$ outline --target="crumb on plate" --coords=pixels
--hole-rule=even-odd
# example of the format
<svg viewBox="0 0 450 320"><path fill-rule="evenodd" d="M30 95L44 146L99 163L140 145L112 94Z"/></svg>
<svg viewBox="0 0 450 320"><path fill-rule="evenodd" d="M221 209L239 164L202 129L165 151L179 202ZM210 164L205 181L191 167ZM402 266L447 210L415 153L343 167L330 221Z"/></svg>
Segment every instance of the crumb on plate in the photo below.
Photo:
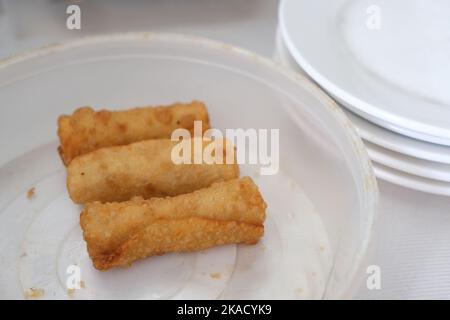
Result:
<svg viewBox="0 0 450 320"><path fill-rule="evenodd" d="M75 289L67 289L67 292L68 296L72 298L75 291Z"/></svg>
<svg viewBox="0 0 450 320"><path fill-rule="evenodd" d="M221 274L216 272L217 273L212 273L211 272L210 277L214 279L219 279L221 278Z"/></svg>
<svg viewBox="0 0 450 320"><path fill-rule="evenodd" d="M30 188L27 192L27 198L30 199L34 197L35 195L35 187Z"/></svg>
<svg viewBox="0 0 450 320"><path fill-rule="evenodd" d="M33 288L29 288L25 293L25 298L28 299L36 299L41 298L44 294L44 290L42 289L31 287Z"/></svg>

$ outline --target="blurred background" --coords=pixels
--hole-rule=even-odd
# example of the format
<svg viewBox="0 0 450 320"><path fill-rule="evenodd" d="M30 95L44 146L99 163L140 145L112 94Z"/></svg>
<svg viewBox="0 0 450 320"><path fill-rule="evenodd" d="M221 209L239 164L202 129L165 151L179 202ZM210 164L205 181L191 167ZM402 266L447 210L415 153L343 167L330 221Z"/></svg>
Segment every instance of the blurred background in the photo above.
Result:
<svg viewBox="0 0 450 320"><path fill-rule="evenodd" d="M0 0L0 56L4 57L31 48L57 42L90 35L118 32L143 31L159 31L175 33L187 33L215 39L249 49L265 56L270 56L273 52L274 40L276 29L278 0L188 0L133 0L129 1L115 0L80 0L76 1L62 0ZM80 30L69 30L66 26L66 19L70 16L66 12L67 7L72 4L76 4L81 8L82 22Z"/></svg>

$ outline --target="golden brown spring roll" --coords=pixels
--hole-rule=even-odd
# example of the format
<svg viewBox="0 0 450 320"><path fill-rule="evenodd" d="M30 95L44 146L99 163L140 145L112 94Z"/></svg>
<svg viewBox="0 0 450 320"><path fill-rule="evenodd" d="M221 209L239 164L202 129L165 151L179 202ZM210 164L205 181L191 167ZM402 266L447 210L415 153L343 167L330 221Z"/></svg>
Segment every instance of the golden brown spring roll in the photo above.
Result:
<svg viewBox="0 0 450 320"><path fill-rule="evenodd" d="M87 204L80 217L80 223L90 256L95 267L100 270L106 270L113 267L130 265L134 260L154 255L159 255L170 252L182 252L200 250L219 245L236 243L255 244L263 236L266 205L254 182L248 177L217 183L209 187L191 193L169 198L154 198L147 200L135 198L127 202L102 204L98 202Z"/></svg>
<svg viewBox="0 0 450 320"><path fill-rule="evenodd" d="M94 201L107 202L128 200L135 196L141 196L145 198L177 195L191 192L198 189L210 186L213 182L225 181L239 177L239 168L234 157L230 164L175 164L171 158L172 148L179 143L168 139L156 139L139 142L124 146L102 148L76 158L67 166L67 189L72 200L76 203L86 203ZM187 140L191 147L192 157L195 149L193 140L198 140L199 150L204 150L212 142L198 138ZM229 151L232 144L223 140L221 152L226 155L227 147Z"/></svg>
<svg viewBox="0 0 450 320"><path fill-rule="evenodd" d="M194 101L188 104L177 103L169 106L159 107L144 107L131 109L123 111L112 111L102 110L96 112L89 107L78 108L71 116L63 115L58 118L58 135L60 139L60 146L58 150L65 165L69 164L75 157L103 147L123 145L149 139L170 138L173 131L178 128L183 128L193 131L194 121L202 121L202 131L209 129L209 119L206 107L202 102Z"/></svg>

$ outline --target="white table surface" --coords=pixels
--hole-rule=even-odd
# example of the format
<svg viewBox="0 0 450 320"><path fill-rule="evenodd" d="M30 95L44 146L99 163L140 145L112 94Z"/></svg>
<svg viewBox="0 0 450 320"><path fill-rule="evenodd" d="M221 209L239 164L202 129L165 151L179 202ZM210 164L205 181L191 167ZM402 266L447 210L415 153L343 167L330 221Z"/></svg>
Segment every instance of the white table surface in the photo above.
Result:
<svg viewBox="0 0 450 320"><path fill-rule="evenodd" d="M139 10L130 9L124 1L81 1L82 19L82 29L70 31L65 28L65 9L67 5L64 1L48 0L19 1L13 0L0 0L0 58L25 50L53 42L100 33L143 30L194 34L230 43L253 51L270 58L273 54L277 21L277 0L198 0L182 1L172 0L145 2L139 2ZM379 180L381 196L380 207L374 250L370 263L379 265L381 269L382 289L369 291L363 283L355 298L364 299L392 299L441 298L450 299L450 197L435 196L402 188Z"/></svg>

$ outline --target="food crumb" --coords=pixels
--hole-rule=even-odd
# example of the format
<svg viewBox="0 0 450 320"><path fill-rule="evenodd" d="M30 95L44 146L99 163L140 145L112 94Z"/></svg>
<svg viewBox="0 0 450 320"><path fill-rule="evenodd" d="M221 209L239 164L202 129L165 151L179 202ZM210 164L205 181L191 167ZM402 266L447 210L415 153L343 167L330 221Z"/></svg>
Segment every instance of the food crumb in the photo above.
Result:
<svg viewBox="0 0 450 320"><path fill-rule="evenodd" d="M325 248L322 244L319 248L321 252L322 250L322 252L325 251Z"/></svg>
<svg viewBox="0 0 450 320"><path fill-rule="evenodd" d="M68 288L66 291L69 297L73 297L74 294L76 290L75 288ZM80 289L85 289L86 285L85 287L85 283L84 281L80 281L79 285L80 287Z"/></svg>
<svg viewBox="0 0 450 320"><path fill-rule="evenodd" d="M25 298L28 299L36 299L40 298L44 295L44 291L43 289L35 288L31 287L33 288L28 289L25 293Z"/></svg>
<svg viewBox="0 0 450 320"><path fill-rule="evenodd" d="M221 274L219 273L212 273L211 272L210 277L214 279L219 279L221 278Z"/></svg>
<svg viewBox="0 0 450 320"><path fill-rule="evenodd" d="M303 288L299 288L296 290L298 294L302 294L304 291L304 289Z"/></svg>
<svg viewBox="0 0 450 320"><path fill-rule="evenodd" d="M27 198L30 199L34 197L35 195L35 187L30 188L27 192Z"/></svg>
<svg viewBox="0 0 450 320"><path fill-rule="evenodd" d="M72 298L75 291L75 289L67 289L67 292L68 296Z"/></svg>

